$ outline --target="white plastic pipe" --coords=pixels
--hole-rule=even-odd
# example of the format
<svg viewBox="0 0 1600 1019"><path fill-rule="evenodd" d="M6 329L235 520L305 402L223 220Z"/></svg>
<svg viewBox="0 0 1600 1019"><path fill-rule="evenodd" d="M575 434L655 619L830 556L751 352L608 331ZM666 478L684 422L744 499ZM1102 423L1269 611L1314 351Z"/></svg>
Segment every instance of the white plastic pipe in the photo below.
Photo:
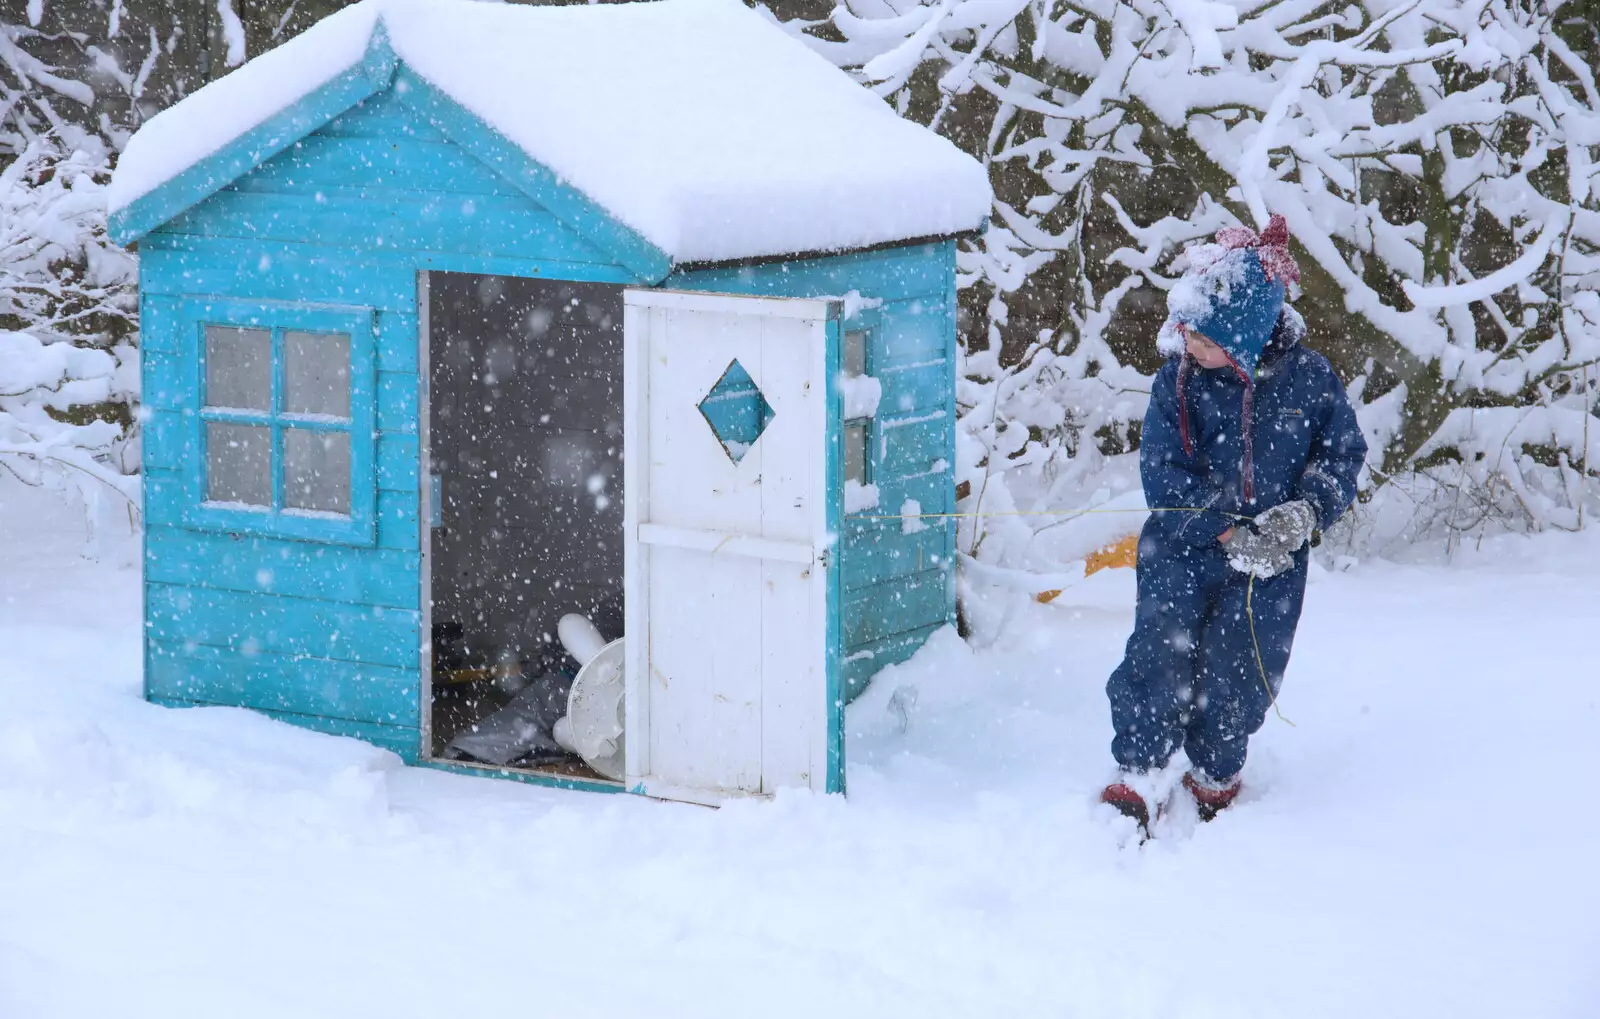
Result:
<svg viewBox="0 0 1600 1019"><path fill-rule="evenodd" d="M607 643L592 622L580 614L571 613L562 617L558 622L558 636L563 646L581 667L585 665L598 654Z"/></svg>

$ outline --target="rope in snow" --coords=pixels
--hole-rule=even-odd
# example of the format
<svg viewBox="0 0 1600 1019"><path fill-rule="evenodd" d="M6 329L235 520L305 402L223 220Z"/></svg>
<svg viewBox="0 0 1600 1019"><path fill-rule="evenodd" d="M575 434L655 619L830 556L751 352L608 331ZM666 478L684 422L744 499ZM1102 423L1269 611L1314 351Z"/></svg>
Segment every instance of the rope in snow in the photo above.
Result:
<svg viewBox="0 0 1600 1019"><path fill-rule="evenodd" d="M895 519L956 519L1010 516L1051 516L1070 517L1098 513L1159 513L1182 512L1215 512L1238 521L1249 521L1255 517L1202 507L1155 507L1151 508L1094 508L1074 510L1009 511L860 515L858 519L888 520ZM1281 710L1266 672L1254 621L1253 608L1253 589L1256 576L1251 572L1247 585L1246 602L1246 616L1252 640L1254 654L1260 678L1269 697L1270 706L1280 720L1292 727L1298 727Z"/></svg>
<svg viewBox="0 0 1600 1019"><path fill-rule="evenodd" d="M851 518L874 520L936 519L956 519L1019 516L1045 516L1074 517L1086 514L1196 512L1211 512L1240 521L1253 520L1252 516L1238 514L1206 507L1160 507L1156 508L1093 508L1073 510L1007 511L991 511L885 514L878 515L860 514L850 514Z"/></svg>
<svg viewBox="0 0 1600 1019"><path fill-rule="evenodd" d="M1266 674L1254 623L1252 607L1253 588L1256 577L1252 572L1247 586L1246 615L1252 639L1258 672L1265 688L1269 695L1269 703L1279 719L1292 727L1298 726L1285 716L1279 707L1273 690Z"/></svg>

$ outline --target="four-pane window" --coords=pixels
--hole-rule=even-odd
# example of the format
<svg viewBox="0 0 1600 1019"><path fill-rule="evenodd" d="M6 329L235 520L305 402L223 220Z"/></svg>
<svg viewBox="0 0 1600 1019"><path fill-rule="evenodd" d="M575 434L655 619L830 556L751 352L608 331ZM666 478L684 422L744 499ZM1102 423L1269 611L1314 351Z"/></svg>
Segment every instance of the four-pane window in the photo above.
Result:
<svg viewBox="0 0 1600 1019"><path fill-rule="evenodd" d="M316 516L350 517L352 502L352 345L349 333L206 323L203 332L204 385L205 501L210 507Z"/></svg>

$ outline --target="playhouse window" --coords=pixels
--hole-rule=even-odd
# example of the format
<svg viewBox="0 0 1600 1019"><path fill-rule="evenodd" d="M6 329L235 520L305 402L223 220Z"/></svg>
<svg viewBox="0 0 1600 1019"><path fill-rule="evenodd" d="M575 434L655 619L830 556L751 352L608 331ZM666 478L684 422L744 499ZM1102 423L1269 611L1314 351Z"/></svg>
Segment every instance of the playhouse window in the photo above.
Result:
<svg viewBox="0 0 1600 1019"><path fill-rule="evenodd" d="M867 331L863 329L854 329L845 332L841 363L842 372L848 377L865 376L867 369Z"/></svg>
<svg viewBox="0 0 1600 1019"><path fill-rule="evenodd" d="M856 417L845 421L843 431L844 481L864 487L870 483L870 437L873 420L869 417ZM848 328L843 332L840 356L840 373L847 380L868 375L870 327L865 322Z"/></svg>
<svg viewBox="0 0 1600 1019"><path fill-rule="evenodd" d="M348 335L207 325L205 330L206 414L211 418L226 415L227 421L207 420L207 498L209 502L348 516L350 509L350 345ZM283 365L281 395L274 400L274 363L280 359Z"/></svg>
<svg viewBox="0 0 1600 1019"><path fill-rule="evenodd" d="M269 428L212 421L206 426L207 466L207 492L210 502L260 507L269 507L272 500L271 467L271 434Z"/></svg>
<svg viewBox="0 0 1600 1019"><path fill-rule="evenodd" d="M266 412L271 409L272 364L270 330L210 325L205 328L206 357L206 389L208 406Z"/></svg>
<svg viewBox="0 0 1600 1019"><path fill-rule="evenodd" d="M200 394L196 496L190 512L191 523L320 540L370 542L375 488L371 312L263 304L193 301L187 307L197 326Z"/></svg>
<svg viewBox="0 0 1600 1019"><path fill-rule="evenodd" d="M844 475L847 482L852 481L863 486L869 483L868 460L868 421L863 419L846 423L844 430Z"/></svg>

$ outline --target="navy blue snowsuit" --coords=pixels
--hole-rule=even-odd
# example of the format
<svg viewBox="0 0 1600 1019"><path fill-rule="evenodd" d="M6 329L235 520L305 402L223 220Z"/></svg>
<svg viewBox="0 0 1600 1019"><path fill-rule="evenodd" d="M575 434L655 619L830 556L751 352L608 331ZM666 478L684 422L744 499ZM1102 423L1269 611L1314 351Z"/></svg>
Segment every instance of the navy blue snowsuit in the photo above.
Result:
<svg viewBox="0 0 1600 1019"><path fill-rule="evenodd" d="M1180 357L1171 358L1157 373L1142 434L1140 461L1144 493L1150 507L1204 507L1202 512L1152 513L1143 529L1138 546L1136 623L1123 660L1107 684L1115 733L1111 749L1120 767L1137 771L1162 767L1181 746L1194 766L1213 780L1229 780L1244 767L1248 737L1260 728L1287 666L1307 580L1308 548L1295 553L1293 568L1272 578L1256 580L1250 602L1269 692L1257 664L1246 607L1249 576L1232 569L1218 537L1239 521L1232 514L1252 516L1283 502L1305 498L1316 510L1320 529L1327 529L1351 504L1367 447L1343 387L1325 357L1300 345L1302 330L1297 316L1284 312L1261 359L1253 393L1253 499L1247 499L1243 482L1245 383L1236 368L1205 370L1192 363L1183 373L1186 397L1179 400ZM1180 405L1187 410L1192 454L1187 452L1179 422Z"/></svg>

